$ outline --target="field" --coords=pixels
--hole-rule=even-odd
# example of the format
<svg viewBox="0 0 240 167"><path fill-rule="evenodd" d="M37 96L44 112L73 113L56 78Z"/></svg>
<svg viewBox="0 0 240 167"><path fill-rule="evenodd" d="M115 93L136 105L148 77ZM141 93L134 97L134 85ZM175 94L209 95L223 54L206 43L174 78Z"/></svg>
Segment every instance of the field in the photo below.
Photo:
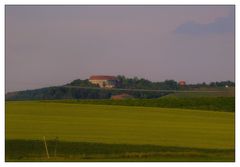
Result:
<svg viewBox="0 0 240 167"><path fill-rule="evenodd" d="M74 101L8 101L6 104L6 161L234 161L234 151L235 147L234 136L234 112L220 112L208 110L198 110L181 108L181 109L170 108L134 106L85 104ZM43 141L43 136L46 136L48 147L49 147L50 159L46 158ZM226 104L231 100L225 98ZM57 136L58 140L54 140Z"/></svg>
<svg viewBox="0 0 240 167"><path fill-rule="evenodd" d="M182 92L178 92L172 93L166 96L167 97L187 97L191 98L200 97L234 97L235 95L235 87L231 87L227 88L223 87L220 87L216 88L196 88L191 91L197 91L193 93L190 91Z"/></svg>
<svg viewBox="0 0 240 167"><path fill-rule="evenodd" d="M80 104L88 104L107 105L128 106L132 106L153 107L168 108L189 109L206 110L217 111L234 112L235 110L235 98L233 97L192 97L190 98L185 96L180 98L178 97L171 96L169 97L165 97L154 99L136 99L114 100L107 99L95 100L91 100L93 99L85 100L72 100L74 99L66 100L58 100L42 101L44 102L48 102L53 103L51 102L59 103Z"/></svg>

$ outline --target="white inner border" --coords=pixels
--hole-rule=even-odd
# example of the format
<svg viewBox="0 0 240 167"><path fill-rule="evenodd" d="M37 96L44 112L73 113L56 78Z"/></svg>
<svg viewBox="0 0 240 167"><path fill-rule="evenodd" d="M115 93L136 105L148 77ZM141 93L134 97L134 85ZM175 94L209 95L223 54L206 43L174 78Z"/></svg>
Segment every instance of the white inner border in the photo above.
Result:
<svg viewBox="0 0 240 167"><path fill-rule="evenodd" d="M27 0L21 0L23 1L15 0L2 0L0 3L0 24L1 22L0 31L0 43L1 41L0 49L1 53L0 70L1 79L0 86L0 93L1 91L0 100L1 100L0 107L1 108L0 115L0 166L8 167L9 166L29 167L36 166L53 166L64 167L68 165L75 166L97 166L102 167L109 166L126 166L135 165L143 167L147 165L154 166L177 166L179 167L206 166L231 167L229 166L240 167L239 138L239 129L240 121L238 112L239 110L239 102L240 102L238 97L239 93L238 84L240 83L239 80L238 71L240 70L239 61L239 35L238 31L240 28L239 24L240 10L239 12L240 5L239 0L193 0L195 1L187 0L165 0L161 1L157 0L117 0L113 1L107 0L63 0L59 1L53 0L33 0L35 1ZM74 5L82 5L86 4L103 5L105 4L110 5L142 5L146 4L151 5L214 5L235 5L235 37L236 41L235 46L235 72L236 94L235 128L235 142L236 156L235 163L189 163L173 163L169 162L165 163L160 162L158 163L141 163L143 162L135 163L70 163L33 163L6 163L5 160L5 104L4 97L5 95L5 27L5 5L11 5L9 4L16 5Z"/></svg>

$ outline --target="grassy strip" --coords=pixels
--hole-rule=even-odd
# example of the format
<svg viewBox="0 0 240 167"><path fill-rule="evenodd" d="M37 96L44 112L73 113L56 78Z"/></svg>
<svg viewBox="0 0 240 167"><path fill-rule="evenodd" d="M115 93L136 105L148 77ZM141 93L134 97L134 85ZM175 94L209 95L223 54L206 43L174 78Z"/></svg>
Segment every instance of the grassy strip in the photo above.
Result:
<svg viewBox="0 0 240 167"><path fill-rule="evenodd" d="M176 147L149 145L118 144L91 143L89 142L67 142L52 140L48 140L47 143L50 156L50 159L47 160L44 146L43 141L35 140L6 140L6 161L163 161L168 162L175 161L193 161L197 162L202 161L219 161L234 162L234 149L202 149L198 148Z"/></svg>
<svg viewBox="0 0 240 167"><path fill-rule="evenodd" d="M102 100L53 100L43 101L46 102L69 103L82 104L90 104L109 105L113 105L132 106L136 106L153 107L172 108L191 109L206 110L219 111L234 112L235 110L235 97L195 97L187 98L181 97L183 98L173 97L163 97L165 98L151 99L136 99L114 100L108 100L110 99Z"/></svg>

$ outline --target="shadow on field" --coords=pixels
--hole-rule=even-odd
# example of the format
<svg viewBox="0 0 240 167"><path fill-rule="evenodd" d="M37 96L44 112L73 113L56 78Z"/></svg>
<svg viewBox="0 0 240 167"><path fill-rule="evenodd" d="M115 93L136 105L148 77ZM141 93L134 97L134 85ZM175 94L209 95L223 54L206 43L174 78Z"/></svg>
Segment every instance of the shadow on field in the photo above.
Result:
<svg viewBox="0 0 240 167"><path fill-rule="evenodd" d="M58 161L56 162L73 161L77 162L84 161L88 162L95 161L99 161L108 162L110 161L117 162L121 161L125 162L130 161L136 162L140 161L161 162L226 162L235 162L235 149L205 149L195 148L177 147L173 147L150 145L115 144L92 143L86 142L69 142L54 140L49 140L46 142L49 155L49 159L47 156L46 149L43 141L37 140L6 140L5 145L5 161L10 162L35 162Z"/></svg>

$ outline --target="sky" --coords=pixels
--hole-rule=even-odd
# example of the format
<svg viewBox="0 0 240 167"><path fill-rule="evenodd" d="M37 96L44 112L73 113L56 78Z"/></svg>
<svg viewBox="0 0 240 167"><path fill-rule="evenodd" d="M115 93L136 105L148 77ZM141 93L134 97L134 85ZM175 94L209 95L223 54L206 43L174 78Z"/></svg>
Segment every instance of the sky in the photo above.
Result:
<svg viewBox="0 0 240 167"><path fill-rule="evenodd" d="M235 63L235 56L234 54L235 46L234 42L235 36L234 14L235 16L234 6L22 6L11 6L7 5L5 16L5 36L6 52L5 56L6 66L6 90L7 92L61 85L68 83L76 79L86 79L93 75L124 75L127 77L136 77L148 79L152 81L163 81L168 79L172 79L177 81L184 80L188 83L197 83L229 80L234 81Z"/></svg>

